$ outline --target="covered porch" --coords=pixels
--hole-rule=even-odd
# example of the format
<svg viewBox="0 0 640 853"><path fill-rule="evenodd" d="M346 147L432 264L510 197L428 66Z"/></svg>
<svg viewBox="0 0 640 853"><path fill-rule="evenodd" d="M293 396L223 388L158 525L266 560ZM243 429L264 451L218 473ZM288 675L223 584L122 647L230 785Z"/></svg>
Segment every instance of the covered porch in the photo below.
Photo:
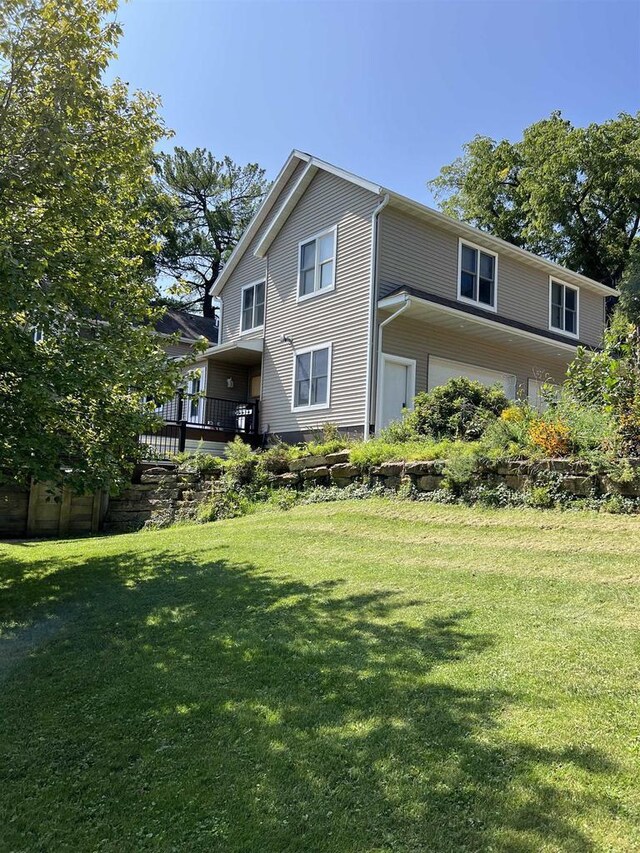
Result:
<svg viewBox="0 0 640 853"><path fill-rule="evenodd" d="M159 411L164 423L154 435L141 436L141 440L149 449L154 458L166 458L178 452L201 450L216 455L222 455L226 444L237 436L255 447L261 443L259 402L263 339L253 339L211 347L196 359L193 370L198 370L183 388L179 389L173 399L161 407Z"/></svg>

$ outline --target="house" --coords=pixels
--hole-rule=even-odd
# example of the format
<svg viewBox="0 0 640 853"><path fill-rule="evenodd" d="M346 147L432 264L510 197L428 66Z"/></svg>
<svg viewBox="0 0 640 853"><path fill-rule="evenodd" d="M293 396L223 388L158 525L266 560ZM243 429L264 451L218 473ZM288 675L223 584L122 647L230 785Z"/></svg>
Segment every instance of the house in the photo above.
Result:
<svg viewBox="0 0 640 853"><path fill-rule="evenodd" d="M194 419L211 427L206 448L218 453L221 435L213 434L225 420L208 414L217 406L228 405L227 432L268 433L293 443L307 438L328 421L349 434L368 436L398 418L416 395L461 374L488 384L501 383L509 397L526 396L537 406L543 382L560 382L580 343L593 348L600 344L605 322L605 300L616 292L602 284L450 218L426 206L308 154L293 151L216 282L214 294L221 302L219 341L197 359L206 400L194 407Z"/></svg>

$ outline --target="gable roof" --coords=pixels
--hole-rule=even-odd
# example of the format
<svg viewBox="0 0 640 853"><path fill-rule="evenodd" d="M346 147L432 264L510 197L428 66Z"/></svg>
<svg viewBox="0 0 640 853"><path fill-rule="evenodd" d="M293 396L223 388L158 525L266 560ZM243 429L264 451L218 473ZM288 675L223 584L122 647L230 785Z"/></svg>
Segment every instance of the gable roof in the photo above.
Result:
<svg viewBox="0 0 640 853"><path fill-rule="evenodd" d="M155 331L162 335L171 335L179 332L182 339L196 340L203 337L215 344L218 340L218 320L176 309L170 309L155 323Z"/></svg>
<svg viewBox="0 0 640 853"><path fill-rule="evenodd" d="M618 291L588 277L446 215L410 198L304 152L294 150L291 154L256 214L226 264L213 289L213 295L219 295L231 272L275 205L282 190L298 163L305 162L306 166L263 235L254 253L258 257L264 258L270 246L313 178L321 169L382 197L388 196L390 206L422 219L442 229L450 231L501 254L511 256L527 264L544 270L547 274L606 296L617 296Z"/></svg>

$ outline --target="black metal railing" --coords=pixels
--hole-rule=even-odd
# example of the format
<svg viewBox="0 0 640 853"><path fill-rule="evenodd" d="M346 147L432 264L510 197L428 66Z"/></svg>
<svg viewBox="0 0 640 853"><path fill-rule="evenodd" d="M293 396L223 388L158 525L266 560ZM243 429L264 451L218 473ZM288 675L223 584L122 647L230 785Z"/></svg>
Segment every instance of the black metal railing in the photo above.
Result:
<svg viewBox="0 0 640 853"><path fill-rule="evenodd" d="M188 394L180 390L176 395L156 410L165 423L151 436L141 436L141 441L152 449L158 457L183 451L185 448L187 429L198 429L203 433L215 431L255 437L259 431L258 402L247 403L219 398Z"/></svg>

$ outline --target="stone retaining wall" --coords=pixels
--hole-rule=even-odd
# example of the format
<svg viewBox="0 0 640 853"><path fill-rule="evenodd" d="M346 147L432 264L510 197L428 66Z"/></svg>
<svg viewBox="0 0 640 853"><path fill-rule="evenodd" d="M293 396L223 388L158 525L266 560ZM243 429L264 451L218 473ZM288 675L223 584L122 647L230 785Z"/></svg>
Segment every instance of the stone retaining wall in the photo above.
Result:
<svg viewBox="0 0 640 853"><path fill-rule="evenodd" d="M194 518L201 503L210 496L216 475L179 471L176 465L147 468L139 477L139 482L133 483L118 496L111 498L105 522L105 529L110 532L125 532L151 526L156 527L166 526L178 520L186 520Z"/></svg>
<svg viewBox="0 0 640 853"><path fill-rule="evenodd" d="M397 489L404 484L411 484L417 491L432 492L443 487L445 461L386 462L371 468L370 472L364 474L354 465L349 462L349 451L343 451L322 457L318 456L301 458L290 463L290 471L276 477L276 483L285 486L302 486L309 482L319 485L344 487L354 482L368 482L390 489ZM473 475L474 484L497 486L501 484L514 491L523 491L551 476L556 478L560 486L569 494L584 498L594 493L599 495L616 494L626 497L640 497L640 460L628 460L635 475L633 480L620 482L603 473L594 473L587 464L565 459L549 459L535 462L518 461L487 467Z"/></svg>
<svg viewBox="0 0 640 853"><path fill-rule="evenodd" d="M107 531L122 532L148 526L165 526L177 520L194 519L201 503L222 487L218 482L220 472L203 474L180 470L175 466L149 468L117 498L111 498L105 524ZM275 487L302 488L308 485L345 487L353 483L362 482L394 490L409 484L419 492L433 492L443 487L445 461L385 462L364 473L349 461L349 450L322 456L310 456L292 461L287 472L274 476ZM587 464L564 459L551 459L537 462L513 462L489 467L474 474L472 485L504 486L514 491L526 491L535 485L553 480L570 495L577 497L615 494L631 498L640 497L640 460L628 460L635 475L631 481L618 482L606 474L594 473Z"/></svg>

